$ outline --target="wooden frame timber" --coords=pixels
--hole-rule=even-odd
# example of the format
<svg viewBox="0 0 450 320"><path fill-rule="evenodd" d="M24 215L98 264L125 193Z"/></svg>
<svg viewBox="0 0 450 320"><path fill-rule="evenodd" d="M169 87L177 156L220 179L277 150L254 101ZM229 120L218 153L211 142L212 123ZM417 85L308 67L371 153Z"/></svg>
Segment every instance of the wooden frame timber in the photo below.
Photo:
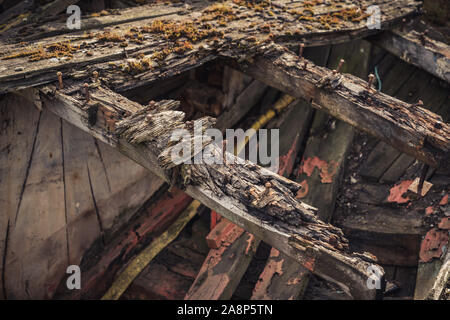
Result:
<svg viewBox="0 0 450 320"><path fill-rule="evenodd" d="M436 31L417 20L409 23L381 33L369 38L372 42L389 52L399 57L408 63L412 64L449 83L450 83L450 46L436 37Z"/></svg>
<svg viewBox="0 0 450 320"><path fill-rule="evenodd" d="M109 90L98 86L91 86L90 91L90 100L86 103L83 93L85 86L79 85L79 91L75 91L74 96L70 96L51 87L42 88L41 97L44 107L71 123L114 147L135 161L165 180L185 188L186 193L259 238L264 238L268 243L297 260L311 271L338 284L351 295L360 299L374 299L383 287L378 290L368 288L367 281L373 274L368 268L375 263L373 256L347 253L347 242L340 230L317 219L313 208L299 202L295 197L301 186L267 170L249 163L234 165L182 165L181 169L170 169L173 165L167 162L165 157L170 149L165 149L172 130L182 127L187 128L192 124L182 122L183 112L173 111L179 103L172 101L163 101L144 108ZM92 107L99 114L109 113L110 118L105 121L98 119L92 126ZM123 118L122 114L129 116L116 124L115 135L111 130L111 124ZM273 186L266 197L266 186L267 181ZM226 153L226 159L238 161L233 155ZM212 148L211 152L219 152L214 144L209 144ZM236 183L236 177L241 177L240 183ZM148 126L150 120L153 124Z"/></svg>

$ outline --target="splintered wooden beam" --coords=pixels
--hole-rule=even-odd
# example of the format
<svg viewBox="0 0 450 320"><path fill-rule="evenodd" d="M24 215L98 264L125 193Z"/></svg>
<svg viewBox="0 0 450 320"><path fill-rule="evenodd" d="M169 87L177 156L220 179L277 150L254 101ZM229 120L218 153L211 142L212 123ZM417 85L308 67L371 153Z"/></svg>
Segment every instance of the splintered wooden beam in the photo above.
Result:
<svg viewBox="0 0 450 320"><path fill-rule="evenodd" d="M258 166L241 160L225 152L226 164L184 164L177 166L171 161L171 151L181 147L178 143L191 143L198 142L200 137L191 135L189 142L168 142L175 129L184 129L193 134L193 123L183 121L184 113L176 110L179 103L172 101L163 101L144 107L100 86L85 86L80 84L69 89L59 91L52 87L46 87L41 90L41 99L44 107L83 130L104 141L165 180L184 189L187 194L259 238L295 259L315 274L335 282L355 298L366 299L376 298L384 284L383 271L379 267L379 285L371 286L366 285L375 277L371 266L376 267L373 256L348 253L348 243L340 229L321 221L316 217L315 209L298 201L296 197L301 188L298 184ZM222 150L213 143L202 145L209 154L223 158ZM203 130L211 126L215 121L211 118L203 118Z"/></svg>
<svg viewBox="0 0 450 320"><path fill-rule="evenodd" d="M210 244L211 249L200 271L184 299L230 299L238 286L256 252L261 240L226 219L222 219L211 232L207 238ZM310 120L310 114L312 109L300 104L297 100L293 101L291 97L283 97L275 103L270 110L259 118L252 127L279 127L281 137L279 154L279 174L288 177L292 172L296 156L306 130L305 124ZM282 113L282 109L287 109L278 117L267 123L271 117L267 115L275 110ZM299 112L306 114L300 124L292 115ZM263 101L268 105L272 104L271 99ZM263 105L261 109L265 110Z"/></svg>
<svg viewBox="0 0 450 320"><path fill-rule="evenodd" d="M450 156L450 126L442 120L440 116L422 107L421 100L416 104L409 104L375 90L370 83L349 74L341 74L319 66L304 58L300 58L286 48L276 45L268 45L260 49L260 54L250 61L241 63L235 66L256 79L268 84L293 96L302 98L311 103L313 107L326 112L337 118L390 144L399 150L413 156L433 167L448 168ZM233 57L233 52L228 53Z"/></svg>
<svg viewBox="0 0 450 320"><path fill-rule="evenodd" d="M63 78L83 81L90 78L93 71L99 72L103 82L112 88L124 90L138 87L200 65L218 57L218 53L235 48L249 48L238 59L250 58L254 51L250 47L273 41L284 45L303 42L308 46L336 43L374 34L400 22L402 18L418 14L421 2L412 0L362 0L356 5L352 3L342 3L339 8L327 3L319 3L312 7L305 1L295 2L285 0L271 3L266 1L260 6L244 1L228 1L218 4L211 4L206 1L198 1L189 6L157 4L143 8L155 15L142 15L142 8L138 7L131 12L124 10L124 16L111 17L104 16L96 23L90 18L81 20L85 30L74 32L63 25L55 26L42 36L42 30L33 25L27 25L4 36L0 52L0 93L53 82L57 71L63 72ZM368 21L370 14L364 9L372 5L378 5L381 12L379 29L373 28ZM114 27L104 27L117 23ZM34 36L34 41L26 42ZM19 43L9 43L13 39Z"/></svg>
<svg viewBox="0 0 450 320"><path fill-rule="evenodd" d="M436 35L436 31L418 21L414 23L410 23L405 26L398 27L369 38L373 42L389 52L399 57L406 62L414 65L449 83L450 83L450 46L441 40L437 39Z"/></svg>

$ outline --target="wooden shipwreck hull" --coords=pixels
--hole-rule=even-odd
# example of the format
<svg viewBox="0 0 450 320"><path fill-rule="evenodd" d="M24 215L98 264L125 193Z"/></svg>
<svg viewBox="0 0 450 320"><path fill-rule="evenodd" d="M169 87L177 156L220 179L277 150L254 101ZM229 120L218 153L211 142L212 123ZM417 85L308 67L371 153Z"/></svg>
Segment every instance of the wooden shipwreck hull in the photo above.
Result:
<svg viewBox="0 0 450 320"><path fill-rule="evenodd" d="M53 1L42 9L26 0L1 12L0 51L0 151L0 298L115 299L284 299L317 298L325 284L328 298L380 299L390 297L448 299L448 206L450 158L449 94L450 48L446 39L430 25L423 31L422 1L257 1L237 0L212 3L205 1L151 3L119 9L95 8L81 1ZM237 151L202 137L209 128L280 129L278 173L233 155ZM172 152L188 144L219 158L221 163L176 163L171 157ZM96 12L82 15L81 29L67 29L65 10L71 3ZM66 268L71 265L81 266L82 289L68 290ZM190 134L187 140L170 139L180 129ZM200 133L194 125L202 120Z"/></svg>

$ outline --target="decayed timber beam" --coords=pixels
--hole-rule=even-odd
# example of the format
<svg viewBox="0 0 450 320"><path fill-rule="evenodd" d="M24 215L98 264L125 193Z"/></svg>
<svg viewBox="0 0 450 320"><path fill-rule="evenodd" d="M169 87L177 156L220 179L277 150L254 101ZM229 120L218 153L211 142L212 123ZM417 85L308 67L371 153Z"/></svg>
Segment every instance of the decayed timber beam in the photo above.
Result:
<svg viewBox="0 0 450 320"><path fill-rule="evenodd" d="M302 41L307 46L311 46L342 42L377 33L381 30L366 27L369 15L364 8L373 5L378 5L382 13L380 26L382 30L401 22L402 18L416 15L421 5L420 1L410 0L387 1L383 0L362 0L356 5L352 3L344 3L338 8L324 2L313 7L301 1L294 2L285 0L273 2L260 8L245 1L237 3L230 1L215 5L205 1L198 1L195 6L184 8L156 4L147 9L156 13L144 19L131 20L120 16L98 23L91 23L92 29L76 32L66 29L65 33L28 42L6 44L1 39L0 62L0 93L53 82L57 71L62 72L64 78L80 80L89 78L94 70L99 72L102 79L111 88L124 90L148 84L163 77L174 75L178 72L199 65L216 58L218 53L228 50L238 45L242 48L249 48L239 59L251 57L254 51L250 48L271 41L286 45ZM8 39L25 40L20 36L33 37L35 29L30 25L19 30L19 35ZM104 28L105 24L113 25L115 20L122 22L111 28ZM124 12L128 16L137 12Z"/></svg>
<svg viewBox="0 0 450 320"><path fill-rule="evenodd" d="M46 87L41 90L41 98L43 106L81 129L108 143L132 159L158 175L166 181L185 188L186 193L241 227L297 260L304 266L318 275L335 282L355 298L374 299L381 291L368 286L368 279L373 277L373 272L369 267L374 265L373 257L369 255L349 254L347 241L339 229L321 221L315 216L315 209L298 201L295 196L302 186L256 165L239 160L229 153L225 153L226 164L196 164L176 166L171 161L169 156L172 149L180 145L169 142L169 138L175 129L185 129L192 133L192 122L183 122L184 114L176 109L179 103L172 101L164 101L144 107L97 85L86 88L80 84L77 90L73 87L65 93L53 87ZM221 149L212 143L207 145L209 154L222 156ZM212 118L205 118L206 127L214 122ZM199 136L194 136L190 142L198 141ZM384 280L380 279L382 285Z"/></svg>
<svg viewBox="0 0 450 320"><path fill-rule="evenodd" d="M418 23L408 24L406 26L398 27L369 38L372 41L387 51L399 57L406 62L414 65L449 83L450 83L450 47L449 45L434 38L432 30L426 29Z"/></svg>
<svg viewBox="0 0 450 320"><path fill-rule="evenodd" d="M448 168L450 159L450 126L443 121L441 117L422 107L420 101L416 104L409 104L374 90L367 82L349 74L341 74L319 66L304 58L300 58L286 48L276 45L269 45L264 48L260 48L261 53L249 61L236 64L231 60L231 64L258 80L285 92L295 97L301 98L311 103L316 108L324 111L341 120L390 144L399 150L408 154L434 167ZM232 57L234 53L229 50L228 54Z"/></svg>

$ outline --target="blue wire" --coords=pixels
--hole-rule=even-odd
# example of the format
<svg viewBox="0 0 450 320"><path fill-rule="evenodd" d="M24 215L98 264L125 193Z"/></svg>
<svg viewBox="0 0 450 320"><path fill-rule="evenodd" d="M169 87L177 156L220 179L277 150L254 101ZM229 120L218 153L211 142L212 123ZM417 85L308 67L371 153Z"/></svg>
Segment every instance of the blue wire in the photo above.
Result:
<svg viewBox="0 0 450 320"><path fill-rule="evenodd" d="M381 91L382 87L382 83L378 73L378 68L379 67L375 66L374 70L376 78L377 78L378 86L378 91Z"/></svg>

